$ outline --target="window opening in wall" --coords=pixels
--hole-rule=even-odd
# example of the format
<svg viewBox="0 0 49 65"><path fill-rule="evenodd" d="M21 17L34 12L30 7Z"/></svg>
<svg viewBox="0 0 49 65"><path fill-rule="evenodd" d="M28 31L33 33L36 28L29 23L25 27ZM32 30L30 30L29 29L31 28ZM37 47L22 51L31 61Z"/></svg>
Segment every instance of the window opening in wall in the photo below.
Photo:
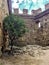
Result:
<svg viewBox="0 0 49 65"><path fill-rule="evenodd" d="M41 23L39 21L38 25L39 29L41 27Z"/></svg>
<svg viewBox="0 0 49 65"><path fill-rule="evenodd" d="M42 27L41 26L41 24L39 20L37 20L36 23L38 24L38 28Z"/></svg>

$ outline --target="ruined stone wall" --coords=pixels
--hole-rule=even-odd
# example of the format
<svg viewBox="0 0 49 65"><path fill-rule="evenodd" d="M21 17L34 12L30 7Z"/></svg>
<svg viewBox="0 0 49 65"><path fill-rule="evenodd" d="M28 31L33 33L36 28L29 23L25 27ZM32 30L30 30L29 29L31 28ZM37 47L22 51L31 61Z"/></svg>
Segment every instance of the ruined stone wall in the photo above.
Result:
<svg viewBox="0 0 49 65"><path fill-rule="evenodd" d="M39 44L39 45L46 45L47 44L48 45L49 44L49 13L47 14L48 11L47 11L47 9L49 9L49 4L45 5L45 8L47 12L44 11L44 12L42 12L41 8L38 9L38 10L33 10L31 11L32 15L28 15L27 9L25 9L23 10L23 14L20 15L18 11L18 9L14 9L14 13L16 16L20 16L21 18L24 19L27 28L29 29L29 32L26 33L23 39L25 39L25 41L27 42L27 44ZM38 19L34 20L34 15L36 17L36 14ZM44 13L45 13L45 16ZM38 16L38 15L40 15ZM39 18L38 18L39 17Z"/></svg>
<svg viewBox="0 0 49 65"><path fill-rule="evenodd" d="M20 15L18 16L20 17L24 20L27 30L27 31L23 37L19 39L20 43L17 44L21 46L21 45L34 44L35 44L35 39L34 41L35 35L36 30L35 32L36 27L35 29L35 23L33 19L33 16L31 15L22 15L24 16ZM17 15L16 14L16 16L17 16Z"/></svg>
<svg viewBox="0 0 49 65"><path fill-rule="evenodd" d="M26 26L28 30L28 31L25 36L25 37L27 44L33 44L33 40L32 37L34 30L34 24L33 19L24 19Z"/></svg>
<svg viewBox="0 0 49 65"><path fill-rule="evenodd" d="M8 11L7 0L0 0L0 47L2 45L3 41L3 33L2 31L3 27L3 23L2 25L4 17L8 15Z"/></svg>
<svg viewBox="0 0 49 65"><path fill-rule="evenodd" d="M40 29L39 26L36 30L36 35L35 33L36 37L35 40L37 44L42 45L49 45L49 14L48 14L44 16L43 17L38 19L37 22L39 20L41 26L40 25ZM37 23L34 24L38 25L39 23L35 24Z"/></svg>
<svg viewBox="0 0 49 65"><path fill-rule="evenodd" d="M20 15L19 15L23 20L24 18L24 21L26 25L26 26L29 31L27 32L26 33L22 38L22 40L20 38L22 44L22 41L23 41L24 44L36 44L43 45L44 46L49 44L49 14L46 15L42 17L37 20L34 20L33 16L27 15L29 16L25 15L27 16L22 15L24 16ZM38 23L38 21L39 21L39 22ZM39 25L39 23L40 23L40 24ZM20 43L20 45L21 45L21 44Z"/></svg>

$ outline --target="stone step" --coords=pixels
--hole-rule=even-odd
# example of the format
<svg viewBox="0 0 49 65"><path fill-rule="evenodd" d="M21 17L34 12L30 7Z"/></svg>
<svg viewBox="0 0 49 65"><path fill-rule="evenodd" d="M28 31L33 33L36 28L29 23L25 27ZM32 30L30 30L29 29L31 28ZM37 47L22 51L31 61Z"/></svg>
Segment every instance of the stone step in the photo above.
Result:
<svg viewBox="0 0 49 65"><path fill-rule="evenodd" d="M19 47L13 46L13 49L16 50L21 50L21 48ZM11 46L8 47L11 48Z"/></svg>

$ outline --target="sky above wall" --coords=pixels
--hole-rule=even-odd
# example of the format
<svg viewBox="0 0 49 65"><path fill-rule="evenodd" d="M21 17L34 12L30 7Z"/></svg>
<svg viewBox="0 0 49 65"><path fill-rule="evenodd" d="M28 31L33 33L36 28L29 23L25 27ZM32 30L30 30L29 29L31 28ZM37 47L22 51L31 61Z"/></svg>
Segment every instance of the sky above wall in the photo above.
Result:
<svg viewBox="0 0 49 65"><path fill-rule="evenodd" d="M45 4L49 3L49 0L12 0L12 8L19 8L19 11L21 14L23 9L28 9L28 10L30 14L31 10L35 10L39 8L42 8L42 11L46 10L45 9Z"/></svg>

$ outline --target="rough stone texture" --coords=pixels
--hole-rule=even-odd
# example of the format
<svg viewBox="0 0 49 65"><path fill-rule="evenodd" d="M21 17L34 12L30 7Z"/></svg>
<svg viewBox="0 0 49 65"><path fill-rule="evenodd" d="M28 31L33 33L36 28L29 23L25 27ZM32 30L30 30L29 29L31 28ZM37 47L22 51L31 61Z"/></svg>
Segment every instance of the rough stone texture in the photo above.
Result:
<svg viewBox="0 0 49 65"><path fill-rule="evenodd" d="M21 39L19 39L19 42L18 45L27 45L27 44L39 44L39 45L46 45L47 44L48 45L49 44L49 32L48 29L49 29L49 12L48 12L49 10L48 11L46 10L47 11L41 12L41 9L40 8L38 10L34 11L35 13L37 13L37 14L34 14L37 15L37 17L36 18L38 18L37 20L34 20L34 15L32 14L32 15L28 15L26 9L25 12L26 14L19 14L19 10L18 9L14 9L14 13L17 16L21 17L22 19L24 19L26 26L28 28L29 32L26 32L26 34ZM41 26L40 26L40 29L38 25L39 25L39 22L42 23L40 24ZM48 8L48 6L49 4L47 4L46 8ZM38 14L40 14L39 18L38 18ZM40 17L40 16L42 16ZM40 21L38 22L38 21ZM48 12L48 13L47 13Z"/></svg>
<svg viewBox="0 0 49 65"><path fill-rule="evenodd" d="M23 47L18 47L14 46L13 48L13 52L14 56L19 55L23 54L22 55L24 54L25 56L27 54L33 57L38 57L46 54L45 53L43 50L45 50L49 49L49 47L48 46L44 47L37 45L27 45Z"/></svg>
<svg viewBox="0 0 49 65"><path fill-rule="evenodd" d="M39 28L38 24L39 25L38 21L35 21L34 19L34 15L32 15L24 14L26 15L22 14L20 16L19 12L18 14L15 15L18 16L24 19L26 26L27 27L29 31L27 32L26 33L19 41L19 44L17 45L24 45L31 44L35 44L44 45L45 44L46 45L47 44L48 46L49 42L49 30L48 32L49 26L49 14L47 14L47 15L42 17L38 19L41 23L41 27ZM7 0L2 1L4 0L2 0L0 3L1 3L0 6L1 4L0 11L0 16L1 14L0 18L1 28L0 29L1 33L0 40L2 43L2 29L3 25L2 27L2 21L4 18L8 13L8 11ZM5 5L5 3L6 3L6 4ZM43 13L44 13L44 12L43 11Z"/></svg>
<svg viewBox="0 0 49 65"><path fill-rule="evenodd" d="M8 11L7 0L0 0L0 47L2 46L3 42L3 21L4 17L5 17L9 14ZM0 49L0 55L1 53L1 48Z"/></svg>
<svg viewBox="0 0 49 65"><path fill-rule="evenodd" d="M49 14L48 14L44 16L43 17L38 19L41 23L41 27L37 29L36 33L37 33L36 37L38 37L36 39L37 43L41 44L45 45L43 44L48 45L49 43Z"/></svg>
<svg viewBox="0 0 49 65"><path fill-rule="evenodd" d="M35 43L34 39L35 35L34 37L36 31L35 30L35 23L33 19L33 16L31 15L26 16L22 15L25 17L19 16L23 18L25 23L28 30L28 33L27 31L23 37L24 41L25 40L24 44L34 44Z"/></svg>
<svg viewBox="0 0 49 65"><path fill-rule="evenodd" d="M44 46L49 44L49 14L46 15L42 17L37 19L38 20L34 20L34 16L32 15L28 15L20 14L22 15L18 14L15 16L18 16L24 19L26 26L29 31L22 37L24 41L24 43L22 42L24 44L38 44ZM39 21L40 23L40 28L39 25ZM45 13L44 11L43 14ZM42 14L42 13L41 12L41 14ZM20 43L20 45L21 45L21 44Z"/></svg>
<svg viewBox="0 0 49 65"><path fill-rule="evenodd" d="M4 56L0 58L0 65L49 65L49 46L45 47L44 47L37 45L26 45L28 46L21 47L17 47L16 50L17 51L15 55L13 56L9 55L11 56ZM15 47L14 46L14 48L15 48ZM19 51L19 52L18 53L18 51ZM25 52L24 53L24 51L25 51Z"/></svg>

